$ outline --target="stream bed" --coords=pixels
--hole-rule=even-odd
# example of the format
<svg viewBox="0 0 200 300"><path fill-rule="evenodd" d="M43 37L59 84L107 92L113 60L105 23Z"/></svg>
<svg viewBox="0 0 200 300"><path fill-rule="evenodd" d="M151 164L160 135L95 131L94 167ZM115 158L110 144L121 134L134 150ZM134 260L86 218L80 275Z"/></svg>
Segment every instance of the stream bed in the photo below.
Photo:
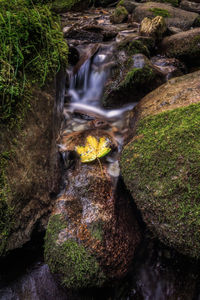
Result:
<svg viewBox="0 0 200 300"><path fill-rule="evenodd" d="M200 289L199 262L193 261L164 246L151 236L142 221L136 207L131 208L142 228L142 241L136 250L133 263L128 274L124 279L113 282L111 287L100 289L85 289L79 292L63 289L51 273L43 257L43 237L40 237L38 249L32 245L24 247L16 253L0 262L0 300L90 300L95 299L104 300L200 300ZM73 46L80 50L81 58L78 64L68 70L68 90L62 92L64 100L63 104L58 103L62 113L62 121L57 144L63 166L64 173L61 191L58 196L61 200L65 197L69 179L67 173L76 158L70 154L72 150L66 142L67 138L83 132L90 132L96 130L107 133L112 141L112 151L106 157L104 162L105 168L112 180L114 186L121 180L118 160L124 141L127 137L130 124L130 112L137 103L129 103L117 109L106 109L102 107L101 99L103 95L104 87L109 78L113 62L113 42L106 42L94 47L86 45L83 40L81 47L78 40L71 40ZM165 60L159 56L151 61L163 71L167 81L170 77L173 70L170 65L165 66ZM110 26L107 15L99 17L97 11L95 19L98 25ZM70 39L70 26L66 23L65 33ZM127 33L125 29L121 24L121 37L126 37ZM90 223L92 211L87 212L88 206L85 210L89 215L86 222ZM73 17L78 21L78 14ZM22 263L25 257L26 263ZM142 63L139 59L138 65ZM93 37L98 38L94 33ZM137 31L136 27L133 32Z"/></svg>

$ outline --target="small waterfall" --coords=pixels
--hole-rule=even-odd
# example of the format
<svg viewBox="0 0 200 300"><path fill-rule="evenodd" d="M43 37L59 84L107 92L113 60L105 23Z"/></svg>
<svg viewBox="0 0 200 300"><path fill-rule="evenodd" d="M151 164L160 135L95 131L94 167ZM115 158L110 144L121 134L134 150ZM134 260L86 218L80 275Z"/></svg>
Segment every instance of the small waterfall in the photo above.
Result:
<svg viewBox="0 0 200 300"><path fill-rule="evenodd" d="M127 105L120 109L111 110L107 110L102 108L101 100L106 82L109 78L110 72L110 67L112 64L112 52L113 50L112 45L102 47L90 58L85 61L80 68L76 74L70 73L70 85L68 93L68 96L70 96L70 105L66 105L64 112L65 115L67 111L75 112L74 111L91 115L94 117L106 119L108 120L113 119L121 118L124 113L132 109L136 104Z"/></svg>

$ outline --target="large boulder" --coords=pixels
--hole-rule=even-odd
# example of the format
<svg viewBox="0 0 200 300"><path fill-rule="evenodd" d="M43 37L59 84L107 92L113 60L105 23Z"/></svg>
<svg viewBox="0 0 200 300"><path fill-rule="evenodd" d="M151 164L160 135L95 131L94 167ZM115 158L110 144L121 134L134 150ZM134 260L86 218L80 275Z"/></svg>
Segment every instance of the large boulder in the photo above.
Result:
<svg viewBox="0 0 200 300"><path fill-rule="evenodd" d="M25 117L23 124L20 128L10 129L2 126L0 137L0 163L2 172L0 178L0 255L5 253L10 250L20 247L30 240L32 232L36 228L43 230L47 224L47 217L50 211L52 204L51 195L58 193L59 183L58 161L54 144L55 143L52 124L55 98L55 91L53 84L42 90L35 88L32 92L33 95L30 101L31 108Z"/></svg>
<svg viewBox="0 0 200 300"><path fill-rule="evenodd" d="M123 178L143 216L144 220L147 225L161 241L173 247L180 252L196 258L200 258L200 225L199 221L200 207L199 187L200 167L199 139L200 133L200 88L199 81L200 71L180 77L172 79L143 98L140 103L133 112L134 136L124 148L121 158L121 167Z"/></svg>
<svg viewBox="0 0 200 300"><path fill-rule="evenodd" d="M145 17L149 17L152 18L156 16L160 16L164 17L166 22L167 26L177 27L182 29L183 30L187 30L191 28L198 17L198 14L193 12L189 12L172 6L170 4L162 3L150 2L146 2L148 3L143 3L138 6L134 11L134 20L141 22Z"/></svg>
<svg viewBox="0 0 200 300"><path fill-rule="evenodd" d="M81 163L74 154L74 163L69 166L64 176L65 178L66 186L61 196L57 199L55 208L50 218L46 235L45 244L45 259L50 268L51 272L56 275L64 287L75 289L90 287L100 287L113 281L122 278L128 271L132 261L136 247L140 239L139 228L129 205L128 196L122 187L116 189L116 177L111 176L105 160L97 161L97 160L92 163ZM73 133L63 137L62 144L62 151L66 153L65 157L73 156L73 151L77 145L85 145L85 140L89 134L98 139L103 136L112 143L112 137L105 131L95 129L78 132Z"/></svg>
<svg viewBox="0 0 200 300"><path fill-rule="evenodd" d="M200 28L196 28L187 31L175 34L169 37L164 38L161 44L162 52L168 56L169 57L175 57L183 61L189 65L191 65L195 66L200 65Z"/></svg>

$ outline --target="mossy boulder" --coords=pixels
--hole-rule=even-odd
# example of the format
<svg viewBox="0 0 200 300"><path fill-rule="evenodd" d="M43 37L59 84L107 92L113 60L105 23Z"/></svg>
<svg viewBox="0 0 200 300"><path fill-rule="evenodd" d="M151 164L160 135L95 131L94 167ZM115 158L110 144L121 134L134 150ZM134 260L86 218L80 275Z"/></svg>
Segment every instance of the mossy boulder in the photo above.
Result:
<svg viewBox="0 0 200 300"><path fill-rule="evenodd" d="M116 180L110 175L107 169L105 160L101 159L101 162L95 161L92 163L81 163L77 156L73 165L68 169L64 175L68 183L62 195L59 196L49 222L45 240L45 259L50 268L51 272L56 275L63 286L68 288L75 289L94 287L101 287L125 276L129 270L134 254L137 245L140 239L140 232L137 222L129 205L128 196L124 190L116 189ZM112 137L104 131L99 129L76 132L62 137L62 150L72 154L77 145L84 145L87 136L91 135L99 139L99 136L103 136L112 141Z"/></svg>
<svg viewBox="0 0 200 300"><path fill-rule="evenodd" d="M161 45L162 51L165 54L169 57L175 57L185 62L187 65L191 66L199 66L200 64L200 28L196 28L187 31L175 34L169 37L164 38Z"/></svg>
<svg viewBox="0 0 200 300"><path fill-rule="evenodd" d="M139 22L140 22L146 17L152 18L157 16L161 16L166 19L165 20L166 23L168 27L172 26L173 27L177 27L182 29L183 30L187 30L191 28L198 17L197 13L185 11L179 8L175 8L169 4L163 3L149 2L146 3L140 4L134 11L133 15L135 20Z"/></svg>
<svg viewBox="0 0 200 300"><path fill-rule="evenodd" d="M194 73L170 80L167 84L163 85L142 99L140 103L133 112L134 124L134 136L124 148L121 157L121 167L123 178L143 216L145 222L152 232L162 241L168 245L173 247L181 253L197 258L200 258L200 224L199 220L200 208L200 188L199 184L200 168L199 138L200 132L200 90L199 81L200 71Z"/></svg>
<svg viewBox="0 0 200 300"><path fill-rule="evenodd" d="M110 78L106 85L104 95L103 102L105 106L114 106L118 107L122 105L130 102L134 102L139 100L146 94L154 88L158 86L164 82L164 76L160 70L153 66L149 60L145 55L139 53L137 54L128 56L126 60L123 62L124 56L122 50L122 54L118 56L118 64L113 70ZM132 48L132 44L130 44L130 52ZM122 57L122 61L119 61L120 57ZM125 50L129 51L129 47Z"/></svg>
<svg viewBox="0 0 200 300"><path fill-rule="evenodd" d="M121 6L117 6L114 11L110 17L110 21L115 24L117 24L122 23L126 21L128 17L128 12L125 7Z"/></svg>

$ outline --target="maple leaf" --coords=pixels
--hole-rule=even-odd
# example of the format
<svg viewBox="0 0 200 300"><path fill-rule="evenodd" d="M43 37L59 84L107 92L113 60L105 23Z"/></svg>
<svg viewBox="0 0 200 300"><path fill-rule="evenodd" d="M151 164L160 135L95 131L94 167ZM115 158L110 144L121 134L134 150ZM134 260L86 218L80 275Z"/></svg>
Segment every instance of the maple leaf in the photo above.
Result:
<svg viewBox="0 0 200 300"><path fill-rule="evenodd" d="M98 141L95 137L91 136L87 136L85 146L78 146L75 148L77 152L80 156L81 158L81 162L85 163L93 161L106 155L112 150L110 149L112 148L108 147L110 141L107 138L103 137L100 138L99 143Z"/></svg>

